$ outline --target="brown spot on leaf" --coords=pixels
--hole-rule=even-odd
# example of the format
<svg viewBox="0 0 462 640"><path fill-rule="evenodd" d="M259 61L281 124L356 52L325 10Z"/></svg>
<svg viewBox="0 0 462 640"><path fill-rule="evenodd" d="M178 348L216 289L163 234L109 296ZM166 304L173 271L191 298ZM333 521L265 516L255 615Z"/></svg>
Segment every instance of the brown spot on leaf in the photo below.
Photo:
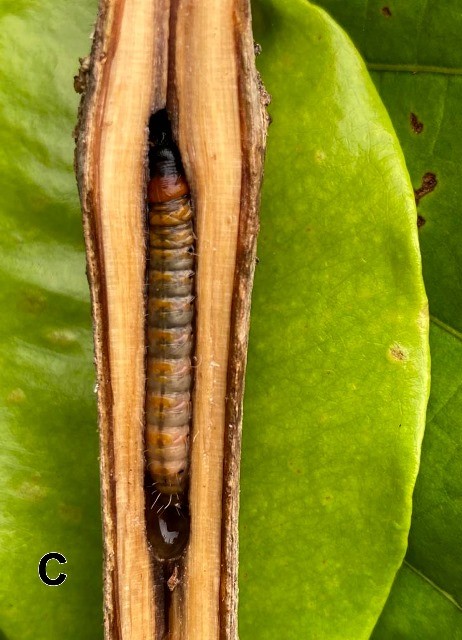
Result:
<svg viewBox="0 0 462 640"><path fill-rule="evenodd" d="M386 17L386 18L390 18L392 15L392 13L389 7L388 6L384 6L381 10L382 15Z"/></svg>
<svg viewBox="0 0 462 640"><path fill-rule="evenodd" d="M438 183L435 173L428 172L423 176L421 185L419 188L414 190L416 205L418 205L421 199L429 193L430 193L434 190Z"/></svg>
<svg viewBox="0 0 462 640"><path fill-rule="evenodd" d="M14 388L7 396L7 401L10 403L15 404L19 404L25 401L26 399L26 395L24 391L20 388Z"/></svg>
<svg viewBox="0 0 462 640"><path fill-rule="evenodd" d="M420 121L415 113L411 112L410 115L410 122L413 130L416 134L420 134L422 131L424 127L423 123Z"/></svg>
<svg viewBox="0 0 462 640"><path fill-rule="evenodd" d="M419 228L425 225L426 221L426 220L423 216L419 215L418 214L417 220L417 224L418 228Z"/></svg>
<svg viewBox="0 0 462 640"><path fill-rule="evenodd" d="M77 524L81 523L83 516L81 507L65 503L60 503L58 506L58 515L62 521Z"/></svg>
<svg viewBox="0 0 462 640"><path fill-rule="evenodd" d="M18 301L18 306L20 309L22 311L33 314L38 314L44 310L47 301L45 296L39 292L31 291L26 291Z"/></svg>
<svg viewBox="0 0 462 640"><path fill-rule="evenodd" d="M403 361L407 360L408 356L408 355L405 349L398 344L396 343L391 346L390 350L390 354L393 359L399 361Z"/></svg>

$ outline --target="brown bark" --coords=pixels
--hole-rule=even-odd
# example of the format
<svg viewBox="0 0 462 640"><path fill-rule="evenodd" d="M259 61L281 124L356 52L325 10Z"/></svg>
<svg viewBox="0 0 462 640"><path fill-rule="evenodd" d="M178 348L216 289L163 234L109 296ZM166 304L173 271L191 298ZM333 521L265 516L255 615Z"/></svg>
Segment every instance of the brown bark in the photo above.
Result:
<svg viewBox="0 0 462 640"><path fill-rule="evenodd" d="M263 96L255 68L249 4L248 0L105 0L101 1L90 59L85 59L76 86L83 92L77 129L76 169L82 204L89 279L93 308L101 452L101 478L104 544L105 634L113 640L162 639L168 624L170 638L186 640L237 638L237 599L239 468L243 391L250 304L258 226L258 208L267 121ZM145 206L147 147L147 124L151 113L167 107L192 192L197 239L195 383L194 387L190 489L191 535L184 557L174 570L154 561L146 536L144 512L144 438ZM168 587L173 589L169 613L164 611L164 585L169 578Z"/></svg>

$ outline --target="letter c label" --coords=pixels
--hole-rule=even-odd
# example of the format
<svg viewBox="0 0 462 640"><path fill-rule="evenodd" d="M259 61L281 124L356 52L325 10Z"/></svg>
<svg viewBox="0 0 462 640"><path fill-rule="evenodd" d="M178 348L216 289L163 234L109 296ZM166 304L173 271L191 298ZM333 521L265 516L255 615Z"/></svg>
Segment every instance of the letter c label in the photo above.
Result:
<svg viewBox="0 0 462 640"><path fill-rule="evenodd" d="M49 552L44 555L40 560L38 567L38 573L40 578L42 582L48 586L58 586L62 584L67 578L67 574L61 573L55 578L50 578L47 573L47 563L51 560L57 560L61 564L66 564L67 562L66 558L61 553L57 552Z"/></svg>

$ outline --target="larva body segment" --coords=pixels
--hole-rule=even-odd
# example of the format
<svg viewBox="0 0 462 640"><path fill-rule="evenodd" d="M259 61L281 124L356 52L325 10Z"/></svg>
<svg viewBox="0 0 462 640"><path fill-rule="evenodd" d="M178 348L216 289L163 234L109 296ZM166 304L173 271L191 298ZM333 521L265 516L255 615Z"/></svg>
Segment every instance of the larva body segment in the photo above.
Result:
<svg viewBox="0 0 462 640"><path fill-rule="evenodd" d="M148 184L149 240L147 320L146 411L146 436L147 466L156 492L167 497L170 503L179 507L185 503L184 495L187 486L189 457L189 437L191 414L191 398L194 301L194 238L190 197L178 150L172 139L167 120L158 128L150 150L150 179Z"/></svg>

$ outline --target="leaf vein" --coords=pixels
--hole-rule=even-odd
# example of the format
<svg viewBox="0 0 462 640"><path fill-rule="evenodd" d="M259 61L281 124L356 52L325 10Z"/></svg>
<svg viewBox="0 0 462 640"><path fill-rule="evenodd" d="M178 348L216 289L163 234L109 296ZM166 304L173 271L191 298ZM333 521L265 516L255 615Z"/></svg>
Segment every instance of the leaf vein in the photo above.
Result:
<svg viewBox="0 0 462 640"><path fill-rule="evenodd" d="M451 602L458 610L462 612L462 606L448 593L433 581L427 576L419 570L408 561L404 560L402 565L405 565L412 571L426 582L443 597Z"/></svg>
<svg viewBox="0 0 462 640"><path fill-rule="evenodd" d="M439 327L446 332L451 335L458 340L462 341L462 333L442 321L438 318L430 314L430 318L431 322Z"/></svg>
<svg viewBox="0 0 462 640"><path fill-rule="evenodd" d="M408 64L379 63L367 62L367 67L370 71L399 72L405 72L415 74L420 73L424 73L448 75L452 75L457 76L462 75L462 68L454 67L455 68L447 67L442 67L430 65Z"/></svg>

